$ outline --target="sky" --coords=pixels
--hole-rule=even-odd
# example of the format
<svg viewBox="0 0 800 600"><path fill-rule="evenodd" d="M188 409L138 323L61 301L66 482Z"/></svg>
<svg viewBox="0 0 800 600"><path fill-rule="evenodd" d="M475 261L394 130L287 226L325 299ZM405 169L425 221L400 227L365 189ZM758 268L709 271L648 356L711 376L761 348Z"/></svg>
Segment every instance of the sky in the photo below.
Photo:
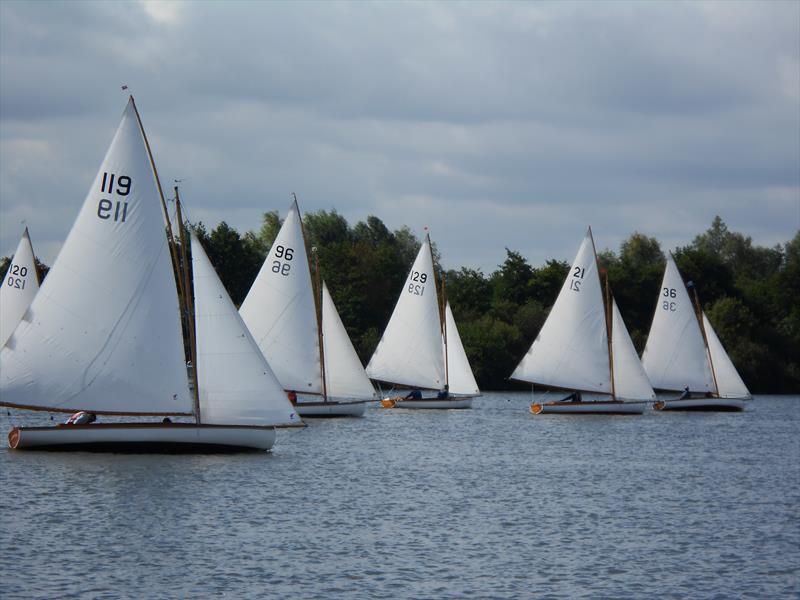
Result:
<svg viewBox="0 0 800 600"><path fill-rule="evenodd" d="M447 268L481 268L487 275L506 259L505 247L519 252L536 266L551 258L571 261L589 224L599 248L615 249L635 231L657 238L665 250L689 243L719 214L731 229L752 237L754 243L770 246L790 240L800 227L800 2L158 2L0 2L0 256L12 254L27 224L37 255L51 265L70 229L108 147L128 98L122 84L134 95L165 187L178 178L189 218L213 228L223 219L242 233L259 228L263 211L286 212L294 191L303 211L336 210L353 225L375 214L392 230L407 225L419 236L427 225Z"/></svg>

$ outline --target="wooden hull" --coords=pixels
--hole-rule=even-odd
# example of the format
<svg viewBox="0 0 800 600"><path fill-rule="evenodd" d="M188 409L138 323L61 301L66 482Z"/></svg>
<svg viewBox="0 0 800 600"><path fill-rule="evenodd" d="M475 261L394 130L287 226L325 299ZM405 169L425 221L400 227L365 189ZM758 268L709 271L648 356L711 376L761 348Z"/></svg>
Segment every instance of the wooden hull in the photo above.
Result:
<svg viewBox="0 0 800 600"><path fill-rule="evenodd" d="M366 401L329 401L327 402L299 402L294 405L295 410L301 417L322 418L348 417L360 417L364 415L367 403Z"/></svg>
<svg viewBox="0 0 800 600"><path fill-rule="evenodd" d="M466 396L464 397L451 397L443 399L435 398L424 398L417 400L405 400L401 398L388 398L381 401L382 408L430 409L468 409L472 407L473 396Z"/></svg>
<svg viewBox="0 0 800 600"><path fill-rule="evenodd" d="M674 399L666 400L654 402L654 409L665 411L706 411L735 412L744 410L746 400L742 398L693 398L679 399Z"/></svg>
<svg viewBox="0 0 800 600"><path fill-rule="evenodd" d="M276 438L275 427L207 425L198 425L191 423L95 423L86 425L60 425L52 427L16 427L8 434L9 446L13 449L80 451L140 452L174 453L231 452L271 450Z"/></svg>
<svg viewBox="0 0 800 600"><path fill-rule="evenodd" d="M595 414L618 415L642 415L647 406L648 401L588 401L586 402L558 402L536 403L531 404L530 411L534 414Z"/></svg>

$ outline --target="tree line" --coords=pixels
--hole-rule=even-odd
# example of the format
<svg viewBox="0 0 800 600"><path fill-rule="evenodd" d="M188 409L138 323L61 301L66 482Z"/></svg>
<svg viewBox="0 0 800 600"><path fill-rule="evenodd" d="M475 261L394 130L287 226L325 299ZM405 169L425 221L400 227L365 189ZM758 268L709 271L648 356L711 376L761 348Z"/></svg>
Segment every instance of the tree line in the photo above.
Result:
<svg viewBox="0 0 800 600"><path fill-rule="evenodd" d="M685 280L695 282L703 308L751 392L762 393L796 393L800 388L800 233L784 244L770 248L753 245L751 238L730 230L718 216L708 229L687 245L671 251ZM506 260L491 274L467 267L443 271L434 245L435 268L442 275L463 343L480 388L490 390L527 389L507 378L537 335L567 275L569 263L550 259L540 266L532 266L520 252L506 248ZM380 339L421 243L407 226L391 232L379 218L372 216L352 227L338 212L320 210L302 216L309 256L314 248L321 272L362 362L366 364ZM611 288L637 350L642 352L657 301L666 255L657 239L634 232L616 251L605 250L598 253L600 267L606 271ZM210 231L202 222L192 226L235 304L241 304L264 261L282 223L277 211L264 213L260 229L241 234L223 221ZM0 262L0 275L4 276L11 260L7 257Z"/></svg>

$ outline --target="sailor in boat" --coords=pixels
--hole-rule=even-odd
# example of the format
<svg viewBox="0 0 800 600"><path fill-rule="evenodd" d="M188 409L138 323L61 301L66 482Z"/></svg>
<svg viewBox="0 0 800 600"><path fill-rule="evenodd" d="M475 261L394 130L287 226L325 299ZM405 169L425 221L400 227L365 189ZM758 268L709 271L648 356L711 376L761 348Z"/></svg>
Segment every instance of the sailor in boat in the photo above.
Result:
<svg viewBox="0 0 800 600"><path fill-rule="evenodd" d="M288 399L289 399L293 406L297 404L297 395L295 391L294 390L290 390L287 394Z"/></svg>
<svg viewBox="0 0 800 600"><path fill-rule="evenodd" d="M422 398L422 394L420 390L418 389L412 389L407 395L403 397L403 400L421 400Z"/></svg>
<svg viewBox="0 0 800 600"><path fill-rule="evenodd" d="M689 386L686 386L683 392L679 398L679 400L682 400L687 399L691 397Z"/></svg>
<svg viewBox="0 0 800 600"><path fill-rule="evenodd" d="M96 421L96 414L84 411L79 411L70 416L65 423L65 425L77 425L90 424Z"/></svg>
<svg viewBox="0 0 800 600"><path fill-rule="evenodd" d="M581 402L582 400L581 392L580 391L576 391L561 400L561 402Z"/></svg>
<svg viewBox="0 0 800 600"><path fill-rule="evenodd" d="M447 399L449 396L449 385L446 384L442 390L438 392L437 397L437 399Z"/></svg>

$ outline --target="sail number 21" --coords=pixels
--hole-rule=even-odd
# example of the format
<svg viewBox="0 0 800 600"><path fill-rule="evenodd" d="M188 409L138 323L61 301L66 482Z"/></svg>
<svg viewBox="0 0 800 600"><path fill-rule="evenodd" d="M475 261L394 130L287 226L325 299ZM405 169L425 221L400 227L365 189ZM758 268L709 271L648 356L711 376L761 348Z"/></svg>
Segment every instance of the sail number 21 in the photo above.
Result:
<svg viewBox="0 0 800 600"><path fill-rule="evenodd" d="M585 268L578 267L574 267L574 271L571 278L570 283L569 289L574 290L572 291L580 292L580 286L582 282L585 272Z"/></svg>
<svg viewBox="0 0 800 600"><path fill-rule="evenodd" d="M407 290L409 293L420 296L424 295L425 285L427 278L427 274L414 271L412 271L409 278L409 282Z"/></svg>
<svg viewBox="0 0 800 600"><path fill-rule="evenodd" d="M101 198L98 204L97 211L97 215L100 219L107 220L111 219L114 221L125 222L127 214L128 204L126 200L115 199L115 201L105 198ZM118 176L113 173L104 172L101 182L101 192L104 194L114 194L125 197L130 193L132 181L130 177L125 175Z"/></svg>

